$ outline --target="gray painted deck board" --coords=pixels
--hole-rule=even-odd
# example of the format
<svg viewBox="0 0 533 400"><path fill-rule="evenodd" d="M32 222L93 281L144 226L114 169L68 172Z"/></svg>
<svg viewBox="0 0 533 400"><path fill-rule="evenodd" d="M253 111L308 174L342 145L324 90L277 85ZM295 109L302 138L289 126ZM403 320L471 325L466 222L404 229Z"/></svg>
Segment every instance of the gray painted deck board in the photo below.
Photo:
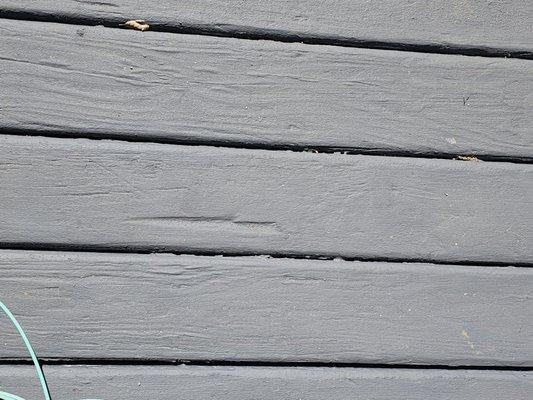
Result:
<svg viewBox="0 0 533 400"><path fill-rule="evenodd" d="M322 146L393 152L467 154L513 157L533 157L533 65L532 61L360 49L172 34L22 21L3 20L0 26L1 44L0 73L0 126L4 131L25 129L71 135L130 137L177 141L213 142L270 146Z"/></svg>
<svg viewBox="0 0 533 400"><path fill-rule="evenodd" d="M524 164L331 154L322 154L123 142L119 141L10 136L0 136L0 170L3 189L0 193L0 242L6 244L26 243L148 250L160 249L185 252L202 251L247 254L290 254L460 262L532 263L533 185L533 165Z"/></svg>
<svg viewBox="0 0 533 400"><path fill-rule="evenodd" d="M501 0L494 2L479 0L445 2L438 0L415 2L408 0L377 1L365 0L317 1L275 0L267 2L260 0L235 1L227 0L165 0L154 2L144 2L125 0L108 0L104 2L72 0L49 0L45 2L38 0L3 0L0 10L21 10L40 14L65 15L98 18L146 19L150 22L173 26L193 25L222 32L231 30L259 32L280 31L321 37L354 38L360 40L423 44L457 45L471 47L496 47L531 51L533 47L533 37L531 33L531 22L533 18L533 4L527 0Z"/></svg>
<svg viewBox="0 0 533 400"><path fill-rule="evenodd" d="M415 370L307 368L222 367L186 366L152 367L134 366L48 366L45 369L54 399L65 400L89 398L143 400L148 399L171 400L201 400L205 399L236 400L254 399L274 400L293 399L322 400L326 398L333 400L360 399L389 400L405 399L418 400L434 399L439 400L529 400L533 387L532 372L490 371L449 371L435 370L423 371ZM30 366L0 366L0 376L1 388L29 399L42 397Z"/></svg>
<svg viewBox="0 0 533 400"><path fill-rule="evenodd" d="M193 359L199 360L378 363L533 366L533 268L491 267L282 259L259 257L222 257L96 253L0 251L0 293L26 329L40 357L58 358ZM3 329L0 358L27 357L13 329Z"/></svg>

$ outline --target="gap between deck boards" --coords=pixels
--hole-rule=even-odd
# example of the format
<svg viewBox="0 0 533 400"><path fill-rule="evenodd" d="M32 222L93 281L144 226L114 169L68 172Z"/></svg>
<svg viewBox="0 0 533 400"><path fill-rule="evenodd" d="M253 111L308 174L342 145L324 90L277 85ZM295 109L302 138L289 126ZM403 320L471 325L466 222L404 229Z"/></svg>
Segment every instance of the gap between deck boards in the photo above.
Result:
<svg viewBox="0 0 533 400"><path fill-rule="evenodd" d="M402 258L386 258L374 257L370 258L334 256L315 254L297 254L289 253L269 254L258 252L228 252L221 250L215 250L211 251L205 250L201 251L193 249L189 249L185 251L178 251L160 250L152 248L136 247L131 246L125 247L103 247L91 245L81 245L46 243L4 243L0 242L0 250L35 251L65 252L72 253L137 254L164 254L180 256L233 257L249 257L262 256L275 259L321 260L340 260L350 262L375 262L398 263L424 263L436 265L452 265L475 266L502 268L512 267L521 268L533 268L533 262L514 263L462 260L464 261L445 261L426 259Z"/></svg>
<svg viewBox="0 0 533 400"><path fill-rule="evenodd" d="M152 143L185 146L206 146L222 148L276 151L287 151L299 153L306 152L320 154L332 154L336 153L350 155L364 155L390 157L417 158L454 160L462 162L468 162L457 158L463 156L470 156L470 154L435 152L397 151L377 148L373 149L358 148L352 147L300 145L269 144L208 140L174 139L158 137L142 137L133 135L129 136L125 133L115 134L103 134L95 132L87 132L83 134L70 132L47 131L41 130L32 131L27 129L0 129L0 135L39 137L66 139L113 140L131 143ZM486 162L503 162L519 164L533 164L533 157L499 156L475 153L475 160Z"/></svg>
<svg viewBox="0 0 533 400"><path fill-rule="evenodd" d="M359 363L319 362L292 362L244 361L210 360L154 359L128 359L106 358L39 358L40 365L75 366L174 366L183 365L194 366L231 367L259 367L282 368L340 368L363 369L391 369L414 370L449 370L482 371L486 370L491 371L533 371L533 366L478 365L421 364L399 364L395 363L387 364ZM18 366L29 365L33 365L33 361L30 359L19 358L15 359L5 358L0 358L0 366L5 365Z"/></svg>
<svg viewBox="0 0 533 400"><path fill-rule="evenodd" d="M512 58L533 60L533 52L529 51L513 50L502 48L434 44L430 43L424 44L394 42L374 40L368 40L332 35L312 35L305 33L275 29L262 29L248 26L232 25L219 26L184 23L178 23L174 25L150 23L150 31L157 32L237 38L247 40L263 40L290 43L297 42L312 45L321 45L414 52L421 53L444 54L498 58ZM58 23L74 25L96 26L101 25L109 28L124 29L119 26L124 23L124 19L116 17L97 18L74 15L66 13L62 14L37 13L28 11L0 10L0 18L7 19Z"/></svg>

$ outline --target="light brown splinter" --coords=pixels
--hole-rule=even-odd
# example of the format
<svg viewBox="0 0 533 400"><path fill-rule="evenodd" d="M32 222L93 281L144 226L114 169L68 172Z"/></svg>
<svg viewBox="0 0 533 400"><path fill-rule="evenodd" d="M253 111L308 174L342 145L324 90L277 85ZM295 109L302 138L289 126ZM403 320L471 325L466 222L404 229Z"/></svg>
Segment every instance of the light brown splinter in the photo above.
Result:
<svg viewBox="0 0 533 400"><path fill-rule="evenodd" d="M473 156L462 156L460 155L456 157L457 160L468 161L480 161L477 157Z"/></svg>
<svg viewBox="0 0 533 400"><path fill-rule="evenodd" d="M145 20L129 20L123 24L120 24L120 26L123 26L142 31L148 30L150 26L150 25L147 24Z"/></svg>

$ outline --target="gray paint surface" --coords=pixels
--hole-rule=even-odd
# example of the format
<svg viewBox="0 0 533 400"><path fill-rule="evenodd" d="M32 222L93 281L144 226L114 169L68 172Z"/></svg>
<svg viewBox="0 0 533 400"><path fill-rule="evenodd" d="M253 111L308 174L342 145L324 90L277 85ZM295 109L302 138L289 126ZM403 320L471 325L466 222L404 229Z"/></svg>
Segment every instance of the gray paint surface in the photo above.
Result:
<svg viewBox="0 0 533 400"><path fill-rule="evenodd" d="M93 248L118 248L250 254L317 255L365 258L475 262L528 263L532 261L533 191L533 165L523 164L330 154L298 153L286 151L247 150L197 146L183 146L98 140L3 136L0 140L0 170L3 188L0 194L0 242L9 245L20 243L85 246Z"/></svg>
<svg viewBox="0 0 533 400"><path fill-rule="evenodd" d="M45 23L3 20L0 26L1 44L0 73L0 127L7 131L28 129L69 135L139 137L163 140L260 145L323 146L394 152L468 154L514 157L533 157L533 65L531 61L373 50L171 34ZM43 7L51 2L39 2Z"/></svg>
<svg viewBox="0 0 533 400"><path fill-rule="evenodd" d="M46 366L45 369L54 399L67 400L86 398L119 399L200 400L204 399L239 400L259 399L270 400L278 399L335 400L357 399L394 400L400 399L421 400L433 399L440 400L529 400L533 389L533 374L529 372L495 371L472 371L414 370L351 368L277 368L255 367L210 367L181 365L156 367L134 366ZM29 399L41 398L34 376L34 371L28 366L0 366L0 389L5 389Z"/></svg>
<svg viewBox="0 0 533 400"><path fill-rule="evenodd" d="M203 257L195 256L9 251L0 251L0 291L3 299L20 319L41 358L108 358L131 359L323 362L533 366L533 270L526 268L461 266L397 263L377 263L315 260L271 259L264 257ZM27 357L14 328L2 329L1 358Z"/></svg>
<svg viewBox="0 0 533 400"><path fill-rule="evenodd" d="M395 400L399 399L422 400L432 399L441 400L529 400L533 389L532 372L489 371L398 370L338 368L286 368L240 367L168 366L161 367L127 366L47 366L45 369L54 399L67 400L86 398L117 399L201 400L206 399L237 400L253 399L276 400L293 399L322 400L326 398L334 400L356 399ZM28 399L41 398L34 376L34 371L28 366L0 366L0 388L21 395Z"/></svg>
<svg viewBox="0 0 533 400"><path fill-rule="evenodd" d="M228 0L163 0L155 2L145 2L126 0L86 1L81 0L3 0L0 10L21 10L39 14L64 15L99 18L145 19L149 22L178 27L185 25L192 25L221 32L227 31L288 32L315 36L403 43L457 45L469 47L497 47L531 51L533 47L533 37L531 33L531 22L533 18L533 6L530 0L500 0L496 1L476 0L454 0L450 1L430 0L415 2L408 0L339 0L274 0L266 2L261 0L236 1Z"/></svg>
<svg viewBox="0 0 533 400"><path fill-rule="evenodd" d="M19 21L0 20L0 130L80 136L268 146L337 147L380 152L532 157L533 66L530 62L229 39ZM532 165L313 154L1 136L0 141L0 245L81 246L92 248L287 254L463 262L532 263ZM41 357L71 359L201 360L442 365L533 367L533 269L414 263L305 260L259 257L223 257L1 250L0 255L0 297L18 314ZM163 1L155 2L60 0L4 0L0 12L15 11L117 21L140 17L165 26L190 26L215 32L311 36L319 39L392 42L396 43L531 52L533 3L524 0L482 1L282 1ZM167 399L348 399L529 399L533 390L532 371L270 367L80 365L45 367L54 399L92 398ZM0 388L31 399L40 397L32 366L0 365ZM0 359L28 357L11 327L0 318Z"/></svg>

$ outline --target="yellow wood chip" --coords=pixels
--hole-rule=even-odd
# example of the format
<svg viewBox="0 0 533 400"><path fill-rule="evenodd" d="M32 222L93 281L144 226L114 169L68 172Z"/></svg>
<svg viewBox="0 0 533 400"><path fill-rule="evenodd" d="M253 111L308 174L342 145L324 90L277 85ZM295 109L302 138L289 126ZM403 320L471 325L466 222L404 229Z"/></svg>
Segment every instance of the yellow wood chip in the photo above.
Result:
<svg viewBox="0 0 533 400"><path fill-rule="evenodd" d="M467 161L480 161L477 157L473 156L458 156L454 159L458 160Z"/></svg>
<svg viewBox="0 0 533 400"><path fill-rule="evenodd" d="M142 31L148 30L150 26L147 24L145 20L130 20L119 26L124 26Z"/></svg>

